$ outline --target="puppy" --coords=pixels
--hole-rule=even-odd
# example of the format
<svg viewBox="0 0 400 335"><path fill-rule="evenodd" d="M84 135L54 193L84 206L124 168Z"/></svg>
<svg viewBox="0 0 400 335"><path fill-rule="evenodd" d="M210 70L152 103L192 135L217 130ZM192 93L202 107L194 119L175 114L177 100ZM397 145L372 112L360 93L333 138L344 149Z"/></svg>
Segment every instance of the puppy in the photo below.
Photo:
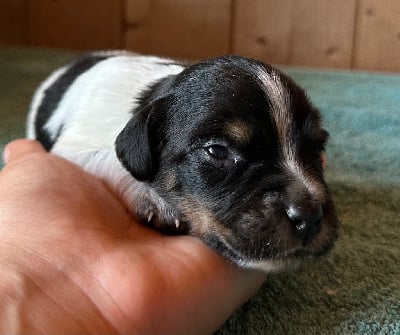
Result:
<svg viewBox="0 0 400 335"><path fill-rule="evenodd" d="M38 89L33 98L28 119L28 137L38 139L46 149L76 163L104 180L121 198L136 217L145 223L168 233L189 234L200 238L208 245L239 266L275 272L299 264L305 259L322 254L331 248L338 235L338 221L331 196L323 179L322 154L329 134L321 127L321 116L307 98L305 92L284 74L271 66L258 61L236 56L226 56L203 61L190 66L168 59L139 55L127 52L111 51L88 54L54 72Z"/></svg>

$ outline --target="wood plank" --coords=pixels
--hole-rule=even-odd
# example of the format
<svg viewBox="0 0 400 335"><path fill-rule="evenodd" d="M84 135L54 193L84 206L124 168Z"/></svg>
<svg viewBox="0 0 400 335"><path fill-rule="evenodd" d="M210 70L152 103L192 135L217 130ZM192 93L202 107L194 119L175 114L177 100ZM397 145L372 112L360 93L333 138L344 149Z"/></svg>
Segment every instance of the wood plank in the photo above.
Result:
<svg viewBox="0 0 400 335"><path fill-rule="evenodd" d="M286 64L290 61L292 21L293 1L259 0L236 0L234 4L233 35L233 51L234 53L259 59L272 63L279 64Z"/></svg>
<svg viewBox="0 0 400 335"><path fill-rule="evenodd" d="M285 1L265 0L237 0L234 19L234 51L240 53L275 63L307 66L330 67L340 67L345 68L351 65L356 0L290 0Z"/></svg>
<svg viewBox="0 0 400 335"><path fill-rule="evenodd" d="M351 64L353 48L356 4L356 0L297 0L293 18L294 27L293 25L291 64L307 66L342 68L350 68Z"/></svg>
<svg viewBox="0 0 400 335"><path fill-rule="evenodd" d="M206 0L189 1L185 0L126 0L126 17L127 21L126 42L127 48L144 53L186 58L203 58L228 53L230 40L231 0L220 0L211 2Z"/></svg>
<svg viewBox="0 0 400 335"><path fill-rule="evenodd" d="M122 17L121 0L52 0L29 0L29 40L32 45L81 49L92 49L121 48Z"/></svg>
<svg viewBox="0 0 400 335"><path fill-rule="evenodd" d="M152 0L125 0L125 20L128 24L133 24L133 25L142 20L146 20L146 17L152 14L151 12L152 8L154 8Z"/></svg>
<svg viewBox="0 0 400 335"><path fill-rule="evenodd" d="M0 45L23 45L27 43L27 5L25 0L7 0L5 1L0 1Z"/></svg>
<svg viewBox="0 0 400 335"><path fill-rule="evenodd" d="M354 68L361 69L389 71L400 71L400 1L394 0L380 0L379 2L374 0L364 0L359 3L357 15L357 22L354 59Z"/></svg>

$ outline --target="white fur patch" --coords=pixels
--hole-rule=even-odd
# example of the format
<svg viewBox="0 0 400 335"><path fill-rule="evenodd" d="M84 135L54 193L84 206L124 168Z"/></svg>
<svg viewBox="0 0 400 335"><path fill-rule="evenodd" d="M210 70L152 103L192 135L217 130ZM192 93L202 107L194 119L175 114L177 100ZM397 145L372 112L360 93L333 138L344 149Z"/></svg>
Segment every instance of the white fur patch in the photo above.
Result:
<svg viewBox="0 0 400 335"><path fill-rule="evenodd" d="M113 57L100 62L79 76L64 95L52 116L44 127L52 134L56 133L62 123L63 131L54 146L54 151L59 147L68 149L75 152L99 150L114 147L115 138L130 119L132 110L137 106L137 100L144 89L156 81L168 75L181 72L183 67L175 65L166 65L168 61L157 57L131 56L126 55Z"/></svg>
<svg viewBox="0 0 400 335"><path fill-rule="evenodd" d="M320 190L310 178L304 170L296 155L294 144L291 142L289 134L289 127L294 121L290 112L291 104L291 98L288 90L282 82L278 73L273 70L270 74L263 67L258 67L256 74L260 82L263 89L270 99L273 118L274 123L275 123L283 155L283 165L294 177L301 181L310 194L312 194L318 198L323 197L323 193Z"/></svg>

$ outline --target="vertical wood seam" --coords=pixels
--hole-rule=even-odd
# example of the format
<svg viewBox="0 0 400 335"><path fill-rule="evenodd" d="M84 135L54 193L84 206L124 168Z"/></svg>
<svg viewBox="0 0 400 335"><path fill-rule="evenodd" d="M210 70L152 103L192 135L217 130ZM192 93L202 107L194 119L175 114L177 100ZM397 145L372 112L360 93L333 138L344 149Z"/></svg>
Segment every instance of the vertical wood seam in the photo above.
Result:
<svg viewBox="0 0 400 335"><path fill-rule="evenodd" d="M126 29L126 14L125 16L126 10L126 0L117 0L121 3L119 4L120 8L119 14L120 16L119 29L119 48L124 49L126 49Z"/></svg>
<svg viewBox="0 0 400 335"><path fill-rule="evenodd" d="M31 34L31 25L32 21L31 14L31 1L29 0L25 0L26 6L26 17L25 32L25 37L27 46L33 46Z"/></svg>
<svg viewBox="0 0 400 335"><path fill-rule="evenodd" d="M235 38L236 28L236 24L237 4L237 0L230 0L230 12L229 29L229 33L228 52L233 55L234 49Z"/></svg>
<svg viewBox="0 0 400 335"><path fill-rule="evenodd" d="M358 46L357 38L359 34L359 22L361 13L359 13L360 9L360 0L356 0L353 23L353 32L351 56L350 69L354 69L355 68L356 56L357 44Z"/></svg>
<svg viewBox="0 0 400 335"><path fill-rule="evenodd" d="M288 53L286 57L285 63L290 65L294 65L296 64L293 64L294 55L293 57L294 51L294 36L295 24L294 17L297 10L298 1L293 1L292 4L290 11L290 29L288 45L289 43L288 52Z"/></svg>
<svg viewBox="0 0 400 335"><path fill-rule="evenodd" d="M28 30L29 32L28 25L28 17L29 19L28 12L28 5L27 0L24 0L23 3L22 25L23 25L22 30L21 43L26 46L28 45Z"/></svg>

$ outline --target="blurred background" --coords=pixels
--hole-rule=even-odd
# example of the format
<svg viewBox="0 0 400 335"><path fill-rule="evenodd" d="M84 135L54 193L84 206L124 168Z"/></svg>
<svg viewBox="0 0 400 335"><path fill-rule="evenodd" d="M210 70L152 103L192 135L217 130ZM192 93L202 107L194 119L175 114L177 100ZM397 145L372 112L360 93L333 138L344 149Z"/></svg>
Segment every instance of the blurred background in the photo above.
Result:
<svg viewBox="0 0 400 335"><path fill-rule="evenodd" d="M275 64L318 67L400 72L400 0L200 0L0 0L0 46L23 46L86 50L91 49L128 49L142 53L193 59L233 53L253 57Z"/></svg>

